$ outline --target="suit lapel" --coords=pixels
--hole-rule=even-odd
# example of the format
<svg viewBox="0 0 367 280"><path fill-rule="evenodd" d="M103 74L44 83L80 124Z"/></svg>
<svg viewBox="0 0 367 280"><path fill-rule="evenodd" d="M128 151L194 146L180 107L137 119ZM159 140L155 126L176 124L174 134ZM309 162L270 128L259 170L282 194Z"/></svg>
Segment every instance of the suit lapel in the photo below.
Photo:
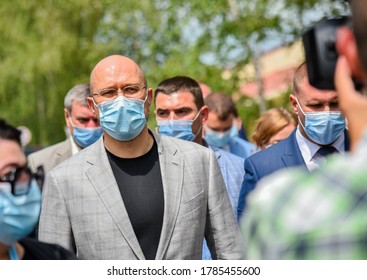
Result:
<svg viewBox="0 0 367 280"><path fill-rule="evenodd" d="M282 156L282 159L286 167L301 166L307 167L304 161L296 139L296 128L292 133L288 138L284 140L283 144L284 148L284 152Z"/></svg>
<svg viewBox="0 0 367 280"><path fill-rule="evenodd" d="M116 181L111 168L103 143L103 137L101 137L96 144L89 149L88 163L91 167L86 172L86 174L94 188L100 197L103 203L128 244L139 260L140 259L145 259L144 255L137 240L125 207Z"/></svg>
<svg viewBox="0 0 367 280"><path fill-rule="evenodd" d="M162 142L169 140L166 138L161 139L160 135L154 134L154 136L157 142L162 179L164 194L164 213L163 222L159 245L157 250L156 259L160 260L164 258L166 252L172 236L178 214L182 191L183 183L184 162L180 156L178 148L172 143L170 143L163 148Z"/></svg>

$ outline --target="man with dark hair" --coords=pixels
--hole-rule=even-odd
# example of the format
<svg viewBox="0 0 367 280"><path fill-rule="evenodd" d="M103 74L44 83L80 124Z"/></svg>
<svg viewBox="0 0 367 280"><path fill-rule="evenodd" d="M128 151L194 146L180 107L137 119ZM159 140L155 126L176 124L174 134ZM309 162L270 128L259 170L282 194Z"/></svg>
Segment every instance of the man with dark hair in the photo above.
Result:
<svg viewBox="0 0 367 280"><path fill-rule="evenodd" d="M26 237L32 232L37 223L41 206L41 195L35 174L32 174L26 165L26 158L22 150L21 142L20 138L21 132L1 119L0 121L0 260L17 260L21 259L30 260L67 259L75 259L75 256L60 246L39 242L38 240Z"/></svg>
<svg viewBox="0 0 367 280"><path fill-rule="evenodd" d="M159 83L155 91L154 99L156 110L156 117L158 125L158 130L160 134L170 136L189 141L191 141L214 150L227 190L234 214L235 215L237 208L238 196L244 173L244 167L243 169L244 159L220 149L214 147L210 147L202 137L202 127L208 117L208 108L204 103L202 93L199 84L194 80L188 77L181 76L177 76L165 80ZM210 259L211 256L207 246L204 246L203 259Z"/></svg>
<svg viewBox="0 0 367 280"><path fill-rule="evenodd" d="M337 152L343 154L349 150L349 140L344 116L340 110L337 92L330 90L320 90L310 85L308 80L306 63L302 63L295 72L294 81L293 92L289 97L294 111L298 117L298 125L289 137L266 149L256 153L245 160L245 175L240 194L238 206L238 219L240 219L246 207L246 199L248 194L253 190L260 179L283 168L289 168L295 166L300 166L309 171L315 170L320 164L328 153Z"/></svg>
<svg viewBox="0 0 367 280"><path fill-rule="evenodd" d="M253 144L239 137L238 134L239 133L237 120L238 114L235 104L230 96L223 93L211 93L204 99L205 105L208 105L209 113L208 118L204 126L204 137L210 146L217 147L234 154L245 159L256 151L256 146Z"/></svg>
<svg viewBox="0 0 367 280"><path fill-rule="evenodd" d="M367 0L351 0L353 32L349 27L340 28L337 35L337 47L339 55L334 79L339 99L339 106L348 121L351 143L351 153L345 156L335 154L329 158L314 172L308 173L300 169L284 170L261 181L256 190L249 196L248 211L243 220L242 227L244 241L244 257L250 259L367 259L366 241L367 231L367 165L367 99L366 92L367 70L367 31L365 27L367 23ZM363 85L362 91L358 92L354 86L353 79L359 80Z"/></svg>

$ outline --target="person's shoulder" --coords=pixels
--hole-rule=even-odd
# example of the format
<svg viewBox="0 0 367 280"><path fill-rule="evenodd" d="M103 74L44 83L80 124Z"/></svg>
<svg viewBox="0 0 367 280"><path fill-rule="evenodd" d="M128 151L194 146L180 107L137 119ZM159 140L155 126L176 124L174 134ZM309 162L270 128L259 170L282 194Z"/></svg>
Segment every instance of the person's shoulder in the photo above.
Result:
<svg viewBox="0 0 367 280"><path fill-rule="evenodd" d="M29 154L28 157L29 158L41 158L48 155L52 155L61 148L68 144L68 139L63 141L52 145L39 150Z"/></svg>
<svg viewBox="0 0 367 280"><path fill-rule="evenodd" d="M225 151L225 150L213 147L211 147L218 156L222 158L226 161L228 161L236 164L237 163L242 165L243 167L244 159L244 158L238 156L232 153Z"/></svg>
<svg viewBox="0 0 367 280"><path fill-rule="evenodd" d="M262 161L270 158L271 157L277 157L279 154L279 158L280 158L280 154L282 154L287 146L289 145L289 139L287 138L263 150L261 150L257 151L246 159L246 160L253 161Z"/></svg>
<svg viewBox="0 0 367 280"><path fill-rule="evenodd" d="M100 159L99 156L101 146L99 142L101 139L91 145L81 150L75 154L66 159L55 167L52 171L58 172L59 170L62 174L66 169L71 171L80 172L80 168L82 163L85 163L88 159L93 161L97 160L96 158ZM77 167L79 168L74 168Z"/></svg>
<svg viewBox="0 0 367 280"><path fill-rule="evenodd" d="M256 149L256 145L252 143L237 136L230 139L232 140L230 140L233 144L237 144L248 148L253 148L254 150Z"/></svg>
<svg viewBox="0 0 367 280"><path fill-rule="evenodd" d="M71 252L60 246L56 244L52 244L39 241L37 239L29 238L25 238L18 242L24 247L25 251L24 259L29 260L33 259L34 260L77 260L76 256Z"/></svg>
<svg viewBox="0 0 367 280"><path fill-rule="evenodd" d="M207 153L211 151L211 150L197 143L190 141L180 139L173 137L163 135L159 135L159 142L163 147L164 148L171 148L176 149L182 152L192 152L190 151L202 152Z"/></svg>
<svg viewBox="0 0 367 280"><path fill-rule="evenodd" d="M257 151L245 159L245 161L250 162L248 161L255 162L262 162L265 160L269 159L269 156L275 154L279 153L279 148L274 145L270 147L263 150L261 150ZM279 143L275 144L278 145Z"/></svg>

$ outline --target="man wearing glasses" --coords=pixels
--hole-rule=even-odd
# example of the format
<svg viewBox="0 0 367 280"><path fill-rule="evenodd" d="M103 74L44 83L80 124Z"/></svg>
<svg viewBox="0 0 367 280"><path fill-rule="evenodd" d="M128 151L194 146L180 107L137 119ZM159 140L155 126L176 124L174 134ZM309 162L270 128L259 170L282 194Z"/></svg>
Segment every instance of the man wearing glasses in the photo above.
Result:
<svg viewBox="0 0 367 280"><path fill-rule="evenodd" d="M27 168L26 163L26 158L22 150L20 138L20 131L6 123L4 120L0 120L0 260L39 259L45 260L50 259L75 259L75 256L60 246L43 243L31 238L26 238L32 231L37 224L41 205L41 195L37 180L40 179Z"/></svg>
<svg viewBox="0 0 367 280"><path fill-rule="evenodd" d="M40 240L57 243L75 252L80 259L201 259L203 241L205 236L214 259L240 259L238 229L233 215L223 179L214 152L194 143L156 134L148 129L146 121L152 99L152 89L148 88L143 72L135 62L124 56L114 55L105 58L96 65L91 74L90 86L93 97L88 98L89 106L96 115L104 131L103 137L95 143L55 168L46 177L39 232Z"/></svg>

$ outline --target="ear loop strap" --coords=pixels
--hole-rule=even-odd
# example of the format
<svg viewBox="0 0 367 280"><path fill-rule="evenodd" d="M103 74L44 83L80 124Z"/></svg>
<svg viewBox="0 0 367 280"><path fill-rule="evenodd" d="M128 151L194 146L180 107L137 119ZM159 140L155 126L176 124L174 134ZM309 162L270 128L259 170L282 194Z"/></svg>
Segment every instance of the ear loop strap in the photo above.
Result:
<svg viewBox="0 0 367 280"><path fill-rule="evenodd" d="M198 131L194 136L193 140L192 141L196 140L195 139L199 134L200 132L201 134L202 129L202 125L203 127L202 123ZM192 125L194 122L194 120L195 122L201 112L202 108L198 111L198 112L193 120L193 121Z"/></svg>
<svg viewBox="0 0 367 280"><path fill-rule="evenodd" d="M15 244L14 244L10 247L9 252L10 261L11 260L19 260L19 256L17 252Z"/></svg>

